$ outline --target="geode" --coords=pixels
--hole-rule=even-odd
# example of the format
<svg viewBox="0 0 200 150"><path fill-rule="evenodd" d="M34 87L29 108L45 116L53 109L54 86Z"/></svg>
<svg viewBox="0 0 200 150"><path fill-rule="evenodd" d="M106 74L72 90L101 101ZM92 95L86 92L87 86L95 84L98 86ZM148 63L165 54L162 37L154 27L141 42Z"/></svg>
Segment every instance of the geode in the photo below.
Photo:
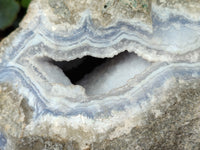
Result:
<svg viewBox="0 0 200 150"><path fill-rule="evenodd" d="M32 0L26 15L18 28L0 43L0 150L62 150L117 149L143 150L152 149L199 149L200 145L200 54L200 0L194 0L187 1L173 0L78 0Z"/></svg>

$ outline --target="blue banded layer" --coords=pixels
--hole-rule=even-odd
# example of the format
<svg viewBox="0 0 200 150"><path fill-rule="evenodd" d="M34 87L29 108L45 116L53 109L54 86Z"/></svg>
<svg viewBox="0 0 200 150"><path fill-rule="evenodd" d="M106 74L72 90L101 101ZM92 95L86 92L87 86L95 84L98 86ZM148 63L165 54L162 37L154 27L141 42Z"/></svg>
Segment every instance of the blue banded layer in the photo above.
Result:
<svg viewBox="0 0 200 150"><path fill-rule="evenodd" d="M117 94L108 96L106 98L98 99L94 99L89 101L83 102L74 102L66 99L61 103L65 105L59 105L54 108L49 107L52 100L47 99L46 100L44 96L22 71L17 68L11 67L6 68L0 70L0 82L6 82L14 84L12 85L17 85L21 88L23 87L22 93L27 97L30 106L34 108L35 112L35 117L49 113L56 116L60 115L68 117L72 116L81 115L91 118L107 117L112 115L112 111L123 111L127 109L134 109L135 107L139 107L142 109L143 102L150 102L152 97L150 96L158 96L155 91L162 88L166 82L172 78L185 81L195 79L199 79L200 75L200 69L199 71L200 63L177 63L171 64L163 63L158 65L154 66L149 70L139 77L131 81L131 86L125 88Z"/></svg>
<svg viewBox="0 0 200 150"><path fill-rule="evenodd" d="M96 57L110 57L114 55L110 53L113 52L118 53L123 50L128 49L129 51L133 51L144 58L151 61L185 61L187 60L192 62L199 61L200 39L200 22L195 22L181 16L170 16L167 20L163 21L159 18L158 14L152 12L152 25L153 29L152 32L149 32L140 28L140 26L133 25L126 22L118 22L117 24L107 28L97 28L94 26L89 16L83 19L84 21L80 23L80 27L71 31L53 32L47 27L43 21L44 16L40 16L39 18L35 18L34 23L27 29L22 29L11 42L11 46L5 47L5 53L1 58L6 66L7 62L14 59L23 53L26 53L27 48L35 46L43 42L46 47L47 45L54 50L50 54L55 56L60 54L65 53L79 49L77 53L85 53L81 55L72 55L72 59L78 57L82 57L85 55L96 55ZM66 58L59 57L56 59L66 60ZM86 51L82 49L84 46L87 50Z"/></svg>

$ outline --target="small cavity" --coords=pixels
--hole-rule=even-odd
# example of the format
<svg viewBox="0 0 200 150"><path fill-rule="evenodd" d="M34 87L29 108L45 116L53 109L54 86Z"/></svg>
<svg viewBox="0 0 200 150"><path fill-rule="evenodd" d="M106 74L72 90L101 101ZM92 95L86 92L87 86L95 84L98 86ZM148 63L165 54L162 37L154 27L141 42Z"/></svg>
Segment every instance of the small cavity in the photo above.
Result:
<svg viewBox="0 0 200 150"><path fill-rule="evenodd" d="M70 80L72 84L76 85L80 85L85 88L87 96L92 96L104 94L109 92L110 91L120 87L126 85L129 79L133 78L141 73L148 67L152 64L138 56L134 53L130 53L125 51L112 58L97 58L89 56L86 56L80 59L79 58L71 61L60 61L50 60L50 63L60 68L68 79Z"/></svg>

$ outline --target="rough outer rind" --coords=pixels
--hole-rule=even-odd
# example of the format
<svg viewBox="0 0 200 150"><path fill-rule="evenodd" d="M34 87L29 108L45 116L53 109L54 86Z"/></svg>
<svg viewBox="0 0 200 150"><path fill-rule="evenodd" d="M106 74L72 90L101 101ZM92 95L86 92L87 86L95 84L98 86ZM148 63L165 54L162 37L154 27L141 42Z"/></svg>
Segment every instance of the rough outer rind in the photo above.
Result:
<svg viewBox="0 0 200 150"><path fill-rule="evenodd" d="M4 135L6 139L6 148L4 147L5 145L0 146L0 149L1 148L10 149L14 146L15 140L16 139L20 139L24 134L24 129L27 124L29 124L32 117L33 110L28 106L27 101L26 99L25 99L21 96L14 90L12 88L9 84L5 83L1 83L0 86L0 132L4 133ZM0 145L2 141L0 139Z"/></svg>
<svg viewBox="0 0 200 150"><path fill-rule="evenodd" d="M200 146L200 127L200 114L199 110L200 104L200 80L192 80L188 81L180 80L174 80L174 85L167 89L162 91L160 95L165 95L159 103L156 102L151 104L150 109L146 110L143 114L143 118L144 122L142 125L136 126L132 128L130 133L111 140L107 139L99 143L95 143L91 144L91 149L96 149L100 150L107 149L128 149L133 150L148 149L146 150L153 149L159 150L168 149L172 149L185 150L192 149L197 150Z"/></svg>
<svg viewBox="0 0 200 150"><path fill-rule="evenodd" d="M148 24L151 24L151 16L150 18L151 5L150 1L146 0L141 1L139 0L125 0L121 1L109 0L101 0L97 1L91 0L83 0L79 1L75 0L63 0L59 2L53 0L49 0L49 4L53 11L58 17L61 22L65 21L69 23L70 24L77 24L77 23L80 19L81 15L84 11L89 10L91 15L91 17L95 25L107 26L114 23L118 20L121 20L134 19L138 20L143 21Z"/></svg>

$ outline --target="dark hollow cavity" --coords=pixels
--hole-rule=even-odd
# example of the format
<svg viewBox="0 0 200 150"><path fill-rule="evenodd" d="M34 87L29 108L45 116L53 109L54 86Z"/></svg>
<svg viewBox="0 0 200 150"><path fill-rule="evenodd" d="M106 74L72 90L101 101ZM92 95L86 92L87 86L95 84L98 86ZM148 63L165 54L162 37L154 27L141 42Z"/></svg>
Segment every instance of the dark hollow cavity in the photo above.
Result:
<svg viewBox="0 0 200 150"><path fill-rule="evenodd" d="M99 66L105 62L109 59L113 59L111 58L97 58L90 56L86 56L82 58L78 58L74 60L70 61L59 61L51 60L51 63L59 67L70 80L73 83L71 84L75 84L79 81L87 74L91 72L98 66Z"/></svg>
<svg viewBox="0 0 200 150"><path fill-rule="evenodd" d="M51 60L48 59L51 64L56 66L60 68L71 82L72 84L81 86L86 89L86 94L90 96L106 93L116 88L118 88L126 84L128 80L134 78L136 74L137 75L144 71L145 69L151 65L151 63L143 59L138 56L133 52L130 53L126 51L123 52L111 58L97 58L89 56L86 56L80 59L79 58L71 61L56 61L51 59Z"/></svg>

